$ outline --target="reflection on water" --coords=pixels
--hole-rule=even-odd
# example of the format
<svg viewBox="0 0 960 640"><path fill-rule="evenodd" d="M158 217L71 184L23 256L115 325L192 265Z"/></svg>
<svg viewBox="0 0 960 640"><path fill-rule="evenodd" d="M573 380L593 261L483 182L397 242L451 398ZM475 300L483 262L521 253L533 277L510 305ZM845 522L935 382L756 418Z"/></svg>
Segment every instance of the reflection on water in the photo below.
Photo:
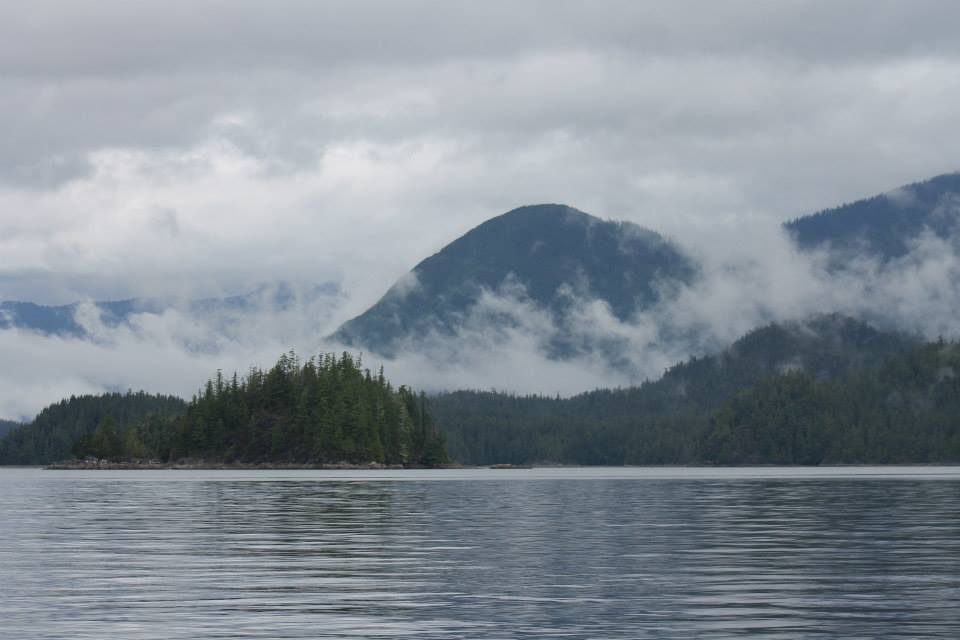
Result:
<svg viewBox="0 0 960 640"><path fill-rule="evenodd" d="M122 472L107 474L0 470L0 638L318 638L715 638L748 636L764 638L960 638L960 475L950 470L927 477L777 478L778 470L739 474L622 470L608 477L588 470L557 473L448 472L438 478L416 473L399 482L376 474L164 473Z"/></svg>

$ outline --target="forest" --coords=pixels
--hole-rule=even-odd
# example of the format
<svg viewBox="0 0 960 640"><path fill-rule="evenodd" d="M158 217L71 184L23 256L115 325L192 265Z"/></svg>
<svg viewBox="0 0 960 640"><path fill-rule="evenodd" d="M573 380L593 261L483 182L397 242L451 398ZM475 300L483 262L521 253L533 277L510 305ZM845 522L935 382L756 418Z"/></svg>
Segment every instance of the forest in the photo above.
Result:
<svg viewBox="0 0 960 640"><path fill-rule="evenodd" d="M802 372L775 377L755 388L738 394L715 415L703 443L701 458L724 464L815 464L839 462L902 463L960 462L960 344L938 341L920 347L901 357L892 358L879 367L823 381Z"/></svg>
<svg viewBox="0 0 960 640"><path fill-rule="evenodd" d="M960 461L960 347L954 343L924 343L903 334L881 331L850 318L830 314L800 323L772 324L753 331L720 354L691 359L670 369L658 380L623 389L600 389L572 397L524 396L485 391L459 391L432 396L430 410L445 427L451 457L468 465L493 463L614 465L635 464L796 464Z"/></svg>
<svg viewBox="0 0 960 640"><path fill-rule="evenodd" d="M129 392L74 396L62 400L43 409L32 422L17 426L8 432L0 441L0 465L27 465L46 464L72 457L75 444L103 424L138 425L151 415L157 420L165 420L184 411L186 404L182 399L172 396L154 395L143 392Z"/></svg>
<svg viewBox="0 0 960 640"><path fill-rule="evenodd" d="M527 464L625 465L634 464L783 464L960 462L960 344L941 340L929 343L838 315L824 315L801 322L772 324L753 330L722 352L688 360L667 370L661 378L628 388L600 389L571 397L523 396L487 391L454 391L427 396L386 381L382 368L374 374L350 353L322 355L303 361L291 351L268 370L253 368L244 376L215 374L188 403L175 397L133 393L72 397L44 409L31 424L17 425L0 441L0 464L45 464L69 458L116 460L197 461L211 463L318 465L371 464L430 467L454 462L468 465Z"/></svg>
<svg viewBox="0 0 960 640"><path fill-rule="evenodd" d="M220 373L206 382L189 402L173 397L134 393L71 397L43 410L32 423L17 427L0 441L0 464L46 464L71 458L117 461L152 460L163 462L322 464L378 464L412 466L436 466L448 462L443 436L427 410L425 396L402 386L396 389L385 379L382 368L375 376L350 354L317 356L302 362L294 352L284 354L270 370L252 369L242 378L235 374L227 379Z"/></svg>
<svg viewBox="0 0 960 640"><path fill-rule="evenodd" d="M0 419L0 438L4 437L8 433L21 426L22 423L14 421Z"/></svg>
<svg viewBox="0 0 960 640"><path fill-rule="evenodd" d="M295 353L284 354L268 372L253 367L242 380L235 374L228 380L218 373L189 403L184 414L173 420L168 428L155 428L148 420L143 426L140 438L145 449L164 460L192 458L229 462L340 463L434 466L448 462L442 434L427 411L425 396L402 386L396 389L385 379L382 367L376 375L363 368L361 360L345 353L339 356L328 354L301 362Z"/></svg>

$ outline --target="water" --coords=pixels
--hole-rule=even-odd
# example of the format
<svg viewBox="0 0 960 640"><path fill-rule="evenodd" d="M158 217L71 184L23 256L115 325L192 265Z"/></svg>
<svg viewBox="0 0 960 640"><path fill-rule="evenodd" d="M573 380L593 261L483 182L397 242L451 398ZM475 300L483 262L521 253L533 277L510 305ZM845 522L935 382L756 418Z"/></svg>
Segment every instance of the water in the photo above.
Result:
<svg viewBox="0 0 960 640"><path fill-rule="evenodd" d="M709 638L960 638L960 468L765 469L616 469L400 472L59 472L30 469L0 469L0 638Z"/></svg>

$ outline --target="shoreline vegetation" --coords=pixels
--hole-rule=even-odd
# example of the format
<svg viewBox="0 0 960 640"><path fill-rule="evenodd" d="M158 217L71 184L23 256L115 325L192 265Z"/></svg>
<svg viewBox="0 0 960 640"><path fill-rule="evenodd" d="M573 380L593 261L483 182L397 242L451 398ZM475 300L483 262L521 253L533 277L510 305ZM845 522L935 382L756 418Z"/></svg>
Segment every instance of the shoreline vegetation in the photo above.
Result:
<svg viewBox="0 0 960 640"><path fill-rule="evenodd" d="M17 427L0 442L0 464L49 465L53 468L299 468L416 468L439 467L449 464L444 437L427 408L425 395L404 386L394 388L381 369L375 374L349 353L320 355L303 361L292 352L283 355L269 371L252 367L246 376L225 378L219 370L188 403L176 398L137 393L74 397L45 409L33 423Z"/></svg>
<svg viewBox="0 0 960 640"><path fill-rule="evenodd" d="M660 379L629 388L600 389L572 397L520 396L494 391L457 391L426 396L403 386L394 389L382 373L363 368L359 357L326 355L303 362L293 353L285 354L271 370L251 369L247 376L226 378L219 372L190 400L136 393L73 397L43 410L33 422L16 427L0 441L0 465L45 465L60 469L182 468L263 469L418 469L456 466L517 469L535 466L794 466L956 464L960 456L960 342L923 342L915 337L879 330L852 318L832 314L794 323L771 324L750 332L722 353L691 359L668 370Z"/></svg>
<svg viewBox="0 0 960 640"><path fill-rule="evenodd" d="M386 464L375 462L365 463L327 463L321 464L262 462L257 463L196 461L186 460L175 462L165 462L158 460L143 460L121 461L91 459L67 460L43 465L44 470L351 470L408 470L442 468L462 468L458 465L414 466L406 466L399 464Z"/></svg>
<svg viewBox="0 0 960 640"><path fill-rule="evenodd" d="M816 464L779 464L775 463L737 464L696 463L600 465L588 465L553 463L527 464L462 464L455 462L433 466L389 465L373 462L365 464L347 463L310 464L261 462L257 463L234 463L186 460L171 463L154 460L115 461L90 459L73 459L48 464L39 467L44 470L71 471L104 470L222 470L337 471L406 471L429 470L509 470L618 468L669 469L754 469L773 468L822 469L845 468L917 468L930 467L960 468L960 462L907 462L885 463L839 462Z"/></svg>

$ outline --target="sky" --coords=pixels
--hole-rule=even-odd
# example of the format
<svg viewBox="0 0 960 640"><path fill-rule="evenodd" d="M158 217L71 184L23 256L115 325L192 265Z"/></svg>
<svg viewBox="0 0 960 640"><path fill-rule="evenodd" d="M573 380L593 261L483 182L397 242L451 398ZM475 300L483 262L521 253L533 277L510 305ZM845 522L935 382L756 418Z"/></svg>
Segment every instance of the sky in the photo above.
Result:
<svg viewBox="0 0 960 640"><path fill-rule="evenodd" d="M759 251L779 222L959 168L960 58L960 5L954 2L616 2L391 2L100 0L90 3L0 0L0 298L53 303L146 296L211 296L247 292L263 282L338 283L344 293L327 315L330 327L363 310L415 264L481 221L523 204L559 201L601 217L628 220L664 233L696 251L710 252L710 239L754 238ZM108 374L71 366L57 387L17 391L24 403L0 402L0 415L20 412L67 390L133 383L180 390L171 380L218 365L245 367L249 359L309 337L280 332L254 345L248 340L225 360L169 361L167 374L143 378L128 375L136 354L130 345ZM0 336L0 380L12 384L13 371L35 358L38 381L72 346L9 333ZM611 380L583 367L561 386L565 392Z"/></svg>

